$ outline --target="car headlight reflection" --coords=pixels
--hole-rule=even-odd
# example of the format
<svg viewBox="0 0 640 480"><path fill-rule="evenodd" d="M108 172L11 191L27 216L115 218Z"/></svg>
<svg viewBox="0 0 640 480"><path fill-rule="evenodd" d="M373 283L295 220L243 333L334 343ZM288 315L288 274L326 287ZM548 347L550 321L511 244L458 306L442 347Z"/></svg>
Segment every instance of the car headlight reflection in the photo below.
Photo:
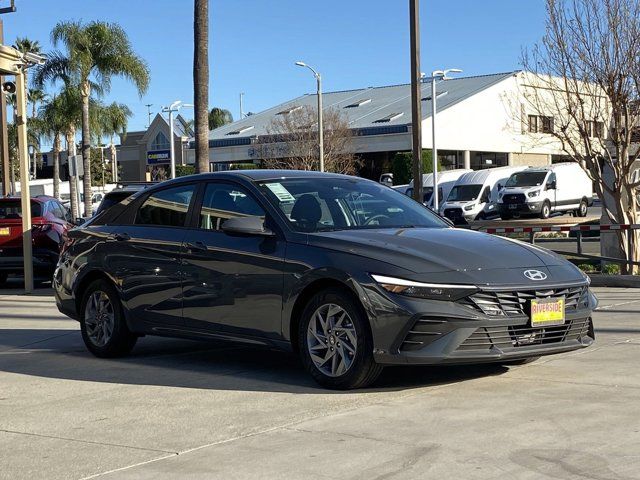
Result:
<svg viewBox="0 0 640 480"><path fill-rule="evenodd" d="M418 298L454 301L467 296L477 291L478 287L471 285L441 284L417 282L409 280L372 274L372 278L385 290L391 293Z"/></svg>

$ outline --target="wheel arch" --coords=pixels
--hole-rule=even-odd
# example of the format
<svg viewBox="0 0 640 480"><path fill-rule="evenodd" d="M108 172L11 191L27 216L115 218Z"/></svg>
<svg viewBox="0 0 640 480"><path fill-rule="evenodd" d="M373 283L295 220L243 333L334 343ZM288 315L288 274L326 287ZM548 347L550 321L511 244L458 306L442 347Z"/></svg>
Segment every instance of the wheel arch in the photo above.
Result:
<svg viewBox="0 0 640 480"><path fill-rule="evenodd" d="M290 312L286 319L288 323L283 330L289 334L288 340L290 341L293 351L297 353L298 349L297 341L300 325L301 316L305 307L309 301L317 292L331 288L336 288L352 297L357 307L361 309L361 313L368 319L369 317L361 298L354 286L354 282L347 279L339 279L335 277L324 277L315 279L304 286L297 295Z"/></svg>
<svg viewBox="0 0 640 480"><path fill-rule="evenodd" d="M81 277L77 279L76 283L73 288L75 305L79 318L81 315L81 305L84 294L89 285L97 280L104 280L110 283L117 291L118 289L116 283L108 274L101 270L94 269L84 273Z"/></svg>

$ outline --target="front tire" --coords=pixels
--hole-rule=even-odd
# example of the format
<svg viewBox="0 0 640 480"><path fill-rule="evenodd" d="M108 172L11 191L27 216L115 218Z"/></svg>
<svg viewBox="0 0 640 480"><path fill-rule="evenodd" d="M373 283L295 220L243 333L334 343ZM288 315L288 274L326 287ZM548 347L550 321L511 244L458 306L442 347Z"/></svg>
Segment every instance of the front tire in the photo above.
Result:
<svg viewBox="0 0 640 480"><path fill-rule="evenodd" d="M88 350L96 356L103 358L111 358L126 355L133 349L138 337L131 332L127 327L118 293L112 285L105 280L97 280L90 284L84 293L80 311L81 317L81 331L83 340Z"/></svg>
<svg viewBox="0 0 640 480"><path fill-rule="evenodd" d="M586 217L588 212L588 205L586 200L582 199L578 208L576 211L576 216L581 217Z"/></svg>
<svg viewBox="0 0 640 480"><path fill-rule="evenodd" d="M302 361L305 367L318 384L326 388L345 390L365 387L375 381L384 368L373 359L373 342L368 320L362 309L351 296L333 288L319 292L310 299L302 314L298 336L298 346Z"/></svg>
<svg viewBox="0 0 640 480"><path fill-rule="evenodd" d="M540 216L541 219L547 219L550 217L551 211L551 207L549 202L545 201L541 207Z"/></svg>

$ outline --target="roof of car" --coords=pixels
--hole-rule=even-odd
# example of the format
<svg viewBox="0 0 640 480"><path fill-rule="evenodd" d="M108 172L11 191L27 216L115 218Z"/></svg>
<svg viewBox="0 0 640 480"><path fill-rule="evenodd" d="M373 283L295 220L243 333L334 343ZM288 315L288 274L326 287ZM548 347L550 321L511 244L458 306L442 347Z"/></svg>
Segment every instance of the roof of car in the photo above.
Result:
<svg viewBox="0 0 640 480"><path fill-rule="evenodd" d="M260 181L276 179L295 178L356 178L362 180L366 180L359 177L355 177L341 174L315 171L287 170L253 169L255 170L244 170L224 171L198 174L175 178L166 182L174 182L197 179L215 179L235 177L247 179L251 181Z"/></svg>

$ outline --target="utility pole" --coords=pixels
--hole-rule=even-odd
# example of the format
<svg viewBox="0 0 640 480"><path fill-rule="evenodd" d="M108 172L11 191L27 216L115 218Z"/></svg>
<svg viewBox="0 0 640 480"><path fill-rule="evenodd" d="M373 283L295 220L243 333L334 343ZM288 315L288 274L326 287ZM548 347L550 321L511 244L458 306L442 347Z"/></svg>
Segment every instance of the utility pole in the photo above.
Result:
<svg viewBox="0 0 640 480"><path fill-rule="evenodd" d="M239 118L241 121L244 117L243 106L243 102L244 92L241 92L239 95L240 110L240 114Z"/></svg>
<svg viewBox="0 0 640 480"><path fill-rule="evenodd" d="M417 202L423 203L422 164L422 141L421 130L422 116L421 112L420 45L419 8L419 0L409 0L410 8L411 77L412 128L412 141L413 163L412 167L413 177L413 197Z"/></svg>
<svg viewBox="0 0 640 480"><path fill-rule="evenodd" d="M153 104L146 104L146 105L148 112L148 119L147 130L150 126L151 120L151 114L152 116L151 110L151 106L152 108Z"/></svg>
<svg viewBox="0 0 640 480"><path fill-rule="evenodd" d="M7 128L7 109L6 98L4 94L0 94L0 152L2 172L2 193L6 196L14 192L12 191L11 172L9 160L9 154ZM3 22L0 18L0 44L4 44L3 33ZM4 83L4 77L0 76L0 85Z"/></svg>

